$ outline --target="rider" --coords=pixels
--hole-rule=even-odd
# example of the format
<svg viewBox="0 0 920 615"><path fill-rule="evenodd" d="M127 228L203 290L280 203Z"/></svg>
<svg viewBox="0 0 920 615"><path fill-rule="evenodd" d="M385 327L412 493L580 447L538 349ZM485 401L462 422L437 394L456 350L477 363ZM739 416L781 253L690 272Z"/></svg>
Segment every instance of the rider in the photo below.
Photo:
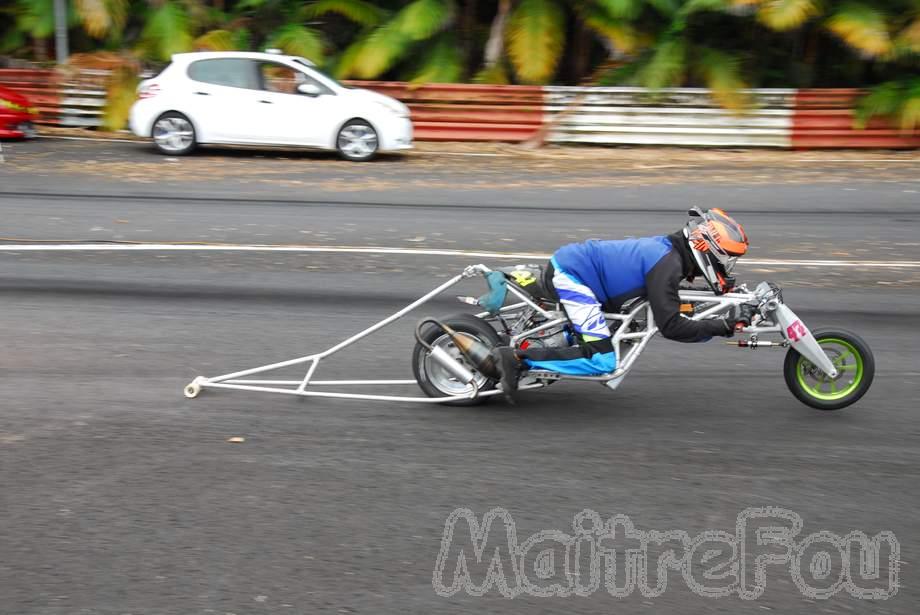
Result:
<svg viewBox="0 0 920 615"><path fill-rule="evenodd" d="M610 373L616 369L616 356L604 311L617 312L629 300L640 297L648 298L656 325L665 338L682 342L706 341L714 336L732 336L737 326L750 323L753 307L746 305L734 308L732 312L715 319L693 320L682 313L678 291L680 282L702 276L717 295L727 293L735 286L731 272L737 259L746 253L749 243L742 226L720 209L714 208L706 212L694 207L689 213L691 219L682 230L669 235L619 240L594 240L562 246L551 258L546 277L552 285L578 337L576 347L517 350L503 345L492 350L500 372L502 390L509 396L516 391L519 373L522 368L547 370L572 375L592 375Z"/></svg>

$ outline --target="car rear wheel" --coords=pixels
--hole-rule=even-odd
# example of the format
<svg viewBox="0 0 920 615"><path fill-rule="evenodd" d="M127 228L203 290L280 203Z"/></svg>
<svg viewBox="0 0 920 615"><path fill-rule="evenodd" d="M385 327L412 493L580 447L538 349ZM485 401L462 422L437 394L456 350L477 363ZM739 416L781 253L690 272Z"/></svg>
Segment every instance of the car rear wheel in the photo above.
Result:
<svg viewBox="0 0 920 615"><path fill-rule="evenodd" d="M153 126L152 135L155 146L161 153L174 156L189 154L197 145L194 126L186 116L177 112L167 112L158 117Z"/></svg>
<svg viewBox="0 0 920 615"><path fill-rule="evenodd" d="M377 133L370 123L362 119L354 119L347 122L340 130L337 136L336 143L337 150L343 158L353 161L366 161L371 159L377 154L379 147L379 141Z"/></svg>

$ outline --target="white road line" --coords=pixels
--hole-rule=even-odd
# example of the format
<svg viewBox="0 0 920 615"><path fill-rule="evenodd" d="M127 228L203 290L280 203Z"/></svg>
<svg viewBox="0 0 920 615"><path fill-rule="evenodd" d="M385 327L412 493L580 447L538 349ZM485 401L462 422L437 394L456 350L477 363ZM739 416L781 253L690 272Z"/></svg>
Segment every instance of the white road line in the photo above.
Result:
<svg viewBox="0 0 920 615"><path fill-rule="evenodd" d="M920 163L920 158L888 159L825 159L818 158L814 159L792 159L793 162L815 162L819 163L823 162L840 163L852 162L857 163L870 163L874 162L895 163Z"/></svg>
<svg viewBox="0 0 920 615"><path fill-rule="evenodd" d="M191 252L195 251L293 253L331 253L430 256L465 257L524 260L529 259L547 259L552 255L547 253L508 252L450 249L384 247L374 246L337 246L230 244L110 243L0 243L0 252L91 252L114 251L164 251ZM773 259L741 259L741 263L752 266L856 267L879 268L920 268L920 261L872 261Z"/></svg>

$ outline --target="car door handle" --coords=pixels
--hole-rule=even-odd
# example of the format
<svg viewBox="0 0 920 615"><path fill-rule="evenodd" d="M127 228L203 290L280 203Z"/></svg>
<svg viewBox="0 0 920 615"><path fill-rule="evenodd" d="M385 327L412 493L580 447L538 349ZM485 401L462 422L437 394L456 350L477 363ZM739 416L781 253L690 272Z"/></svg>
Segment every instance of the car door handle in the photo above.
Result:
<svg viewBox="0 0 920 615"><path fill-rule="evenodd" d="M273 104L273 102L269 100L265 100L263 99L264 100L259 100L260 103L267 104Z"/></svg>
<svg viewBox="0 0 920 615"><path fill-rule="evenodd" d="M209 96L210 94L211 93L207 92L198 91L193 93L196 95Z"/></svg>

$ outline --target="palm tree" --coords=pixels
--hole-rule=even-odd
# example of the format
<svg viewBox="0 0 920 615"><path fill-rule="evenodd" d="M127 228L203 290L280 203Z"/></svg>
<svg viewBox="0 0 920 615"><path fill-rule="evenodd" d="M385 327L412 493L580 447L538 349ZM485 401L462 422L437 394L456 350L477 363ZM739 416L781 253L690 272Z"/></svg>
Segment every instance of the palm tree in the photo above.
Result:
<svg viewBox="0 0 920 615"><path fill-rule="evenodd" d="M333 72L339 78L356 77L367 79L377 78L411 58L404 76L413 81L435 81L450 82L460 80L463 68L462 56L455 37L450 28L456 21L458 12L455 0L413 0L394 11L383 9L363 0L320 0L306 7L307 16L318 17L334 12L361 27L357 37L338 57Z"/></svg>
<svg viewBox="0 0 920 615"><path fill-rule="evenodd" d="M815 0L732 0L736 4L749 4L755 6L758 20L771 29L781 31L800 29L811 21L817 22L822 29L843 42L864 59L885 63L909 74L920 73L920 6L916 2L895 0L871 4L857 0L846 0L823 4ZM858 103L857 126L865 126L872 116L878 115L892 117L903 130L911 131L920 126L920 77L895 79L880 84Z"/></svg>
<svg viewBox="0 0 920 615"><path fill-rule="evenodd" d="M188 12L184 6L174 0L154 0L146 10L145 23L141 33L138 48L142 56L153 60L168 61L173 54L191 50L194 38L192 34L193 28Z"/></svg>
<svg viewBox="0 0 920 615"><path fill-rule="evenodd" d="M576 32L591 31L605 46L611 56L619 57L634 52L639 45L641 38L635 24L648 6L665 5L672 0L654 0L648 3L643 0L518 0L511 14L506 29L508 55L518 79L526 83L544 84L550 82L556 74L560 60L566 48L567 25L572 20L578 24ZM504 19L500 9L493 24L493 35L489 42L493 44L497 37L494 33L496 22Z"/></svg>

